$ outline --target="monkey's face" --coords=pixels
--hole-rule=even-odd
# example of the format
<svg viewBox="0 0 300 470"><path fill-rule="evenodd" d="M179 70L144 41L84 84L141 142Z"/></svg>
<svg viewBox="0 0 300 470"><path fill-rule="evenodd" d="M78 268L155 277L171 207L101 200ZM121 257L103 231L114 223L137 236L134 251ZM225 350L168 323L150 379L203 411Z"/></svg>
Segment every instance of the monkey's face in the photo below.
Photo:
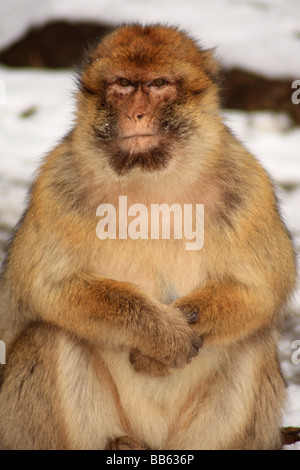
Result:
<svg viewBox="0 0 300 470"><path fill-rule="evenodd" d="M147 171L152 171L166 167L172 157L174 148L188 140L195 131L199 122L199 112L204 110L203 101L204 93L213 88L213 82L210 75L208 63L211 58L209 53L200 50L190 38L173 28L130 26L121 28L105 38L89 58L81 78L81 88L82 92L79 103L79 119L87 120L92 129L88 134L93 135L95 145L104 150L110 165L118 174L123 174L138 166Z"/></svg>

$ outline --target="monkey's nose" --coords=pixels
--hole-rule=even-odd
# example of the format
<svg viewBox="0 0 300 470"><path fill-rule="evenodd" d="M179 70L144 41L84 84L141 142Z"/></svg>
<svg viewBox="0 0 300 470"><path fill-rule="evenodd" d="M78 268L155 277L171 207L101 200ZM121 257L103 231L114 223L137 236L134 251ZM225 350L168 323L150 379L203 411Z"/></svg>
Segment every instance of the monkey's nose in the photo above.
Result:
<svg viewBox="0 0 300 470"><path fill-rule="evenodd" d="M128 117L130 121L136 122L137 120L141 120L144 116L144 114L140 112L135 112L133 113L127 113L127 117Z"/></svg>

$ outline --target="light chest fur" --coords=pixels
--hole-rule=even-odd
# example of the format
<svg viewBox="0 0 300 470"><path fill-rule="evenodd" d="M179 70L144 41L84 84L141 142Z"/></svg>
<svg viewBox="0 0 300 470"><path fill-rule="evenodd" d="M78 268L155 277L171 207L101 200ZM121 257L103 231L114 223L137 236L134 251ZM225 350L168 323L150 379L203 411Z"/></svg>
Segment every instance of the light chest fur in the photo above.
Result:
<svg viewBox="0 0 300 470"><path fill-rule="evenodd" d="M97 238L95 222L94 258L95 262L92 269L99 276L137 285L145 292L163 303L167 304L178 298L188 294L206 282L209 268L207 264L208 254L214 242L211 228L221 194L218 188L212 183L207 182L202 185L193 185L189 188L180 188L169 198L167 186L164 192L152 190L147 194L147 187L133 191L127 188L120 188L110 195L109 199L104 199L105 202L116 208L116 239L101 240ZM151 217L153 205L165 206L170 209L176 205L178 210L177 215L170 211L171 216L164 219L170 227L169 238L163 240L163 217L160 213L159 219ZM124 239L120 239L120 230L119 217L121 209L126 209L128 214L133 207L135 215L126 215L126 225L127 231ZM189 249L190 244L196 247L196 238L191 239L186 237L186 229L184 225L187 220L191 221L189 236L196 233L201 239L200 249ZM141 232L143 227L149 227L145 239L143 235L134 240L130 235L130 226L132 222L136 228L136 233ZM174 233L178 213L181 214L181 239ZM196 209L202 205L204 219L196 221ZM126 206L120 207L120 196L126 199ZM153 224L155 232L159 234L159 239L152 239ZM146 214L146 221L140 210ZM162 259L169 260L161 264ZM186 219L184 213L189 213ZM97 261L98 254L101 261ZM143 206L141 210L138 206Z"/></svg>

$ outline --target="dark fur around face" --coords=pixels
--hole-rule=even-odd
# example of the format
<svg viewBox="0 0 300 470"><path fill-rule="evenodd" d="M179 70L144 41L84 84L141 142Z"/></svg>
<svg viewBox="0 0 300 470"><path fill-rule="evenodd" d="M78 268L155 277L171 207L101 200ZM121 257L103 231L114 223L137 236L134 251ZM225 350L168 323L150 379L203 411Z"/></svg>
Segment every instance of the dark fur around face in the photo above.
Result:
<svg viewBox="0 0 300 470"><path fill-rule="evenodd" d="M136 152L131 152L122 148L118 143L117 139L119 134L118 123L118 117L114 110L108 107L110 111L107 115L104 121L97 122L94 128L95 144L101 148L109 158L109 163L116 173L120 175L124 175L135 167L138 167L145 171L155 171L160 170L166 167L171 159L171 153L172 142L177 141L177 142L187 140L194 130L193 122L181 113L177 102L176 105L171 105L165 108L161 114L157 126L159 134L164 137L160 143L144 151Z"/></svg>
<svg viewBox="0 0 300 470"><path fill-rule="evenodd" d="M171 158L171 152L170 152L167 144L161 143L159 146L151 148L143 152L137 153L138 152L131 153L125 150L121 149L112 150L111 153L109 162L111 166L117 174L122 175L126 174L129 171L136 167L138 167L146 171L150 171L161 170L167 166L168 162Z"/></svg>

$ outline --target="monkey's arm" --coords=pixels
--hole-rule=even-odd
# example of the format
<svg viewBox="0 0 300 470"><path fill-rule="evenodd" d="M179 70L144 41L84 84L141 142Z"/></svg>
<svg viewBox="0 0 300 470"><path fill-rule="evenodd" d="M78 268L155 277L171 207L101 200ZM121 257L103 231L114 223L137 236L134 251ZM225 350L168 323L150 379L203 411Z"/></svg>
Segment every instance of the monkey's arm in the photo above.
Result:
<svg viewBox="0 0 300 470"><path fill-rule="evenodd" d="M295 285L296 273L295 263L292 245L288 235L275 210L271 222L267 217L251 221L251 232L247 226L248 232L241 230L232 237L229 245L224 236L224 242L215 245L215 257L218 261L218 272L214 273L213 265L211 264L210 277L206 284L187 295L176 300L172 305L187 314L196 313L198 318L193 326L206 342L215 342L240 338L261 329L274 326L280 321L280 312L287 301Z"/></svg>
<svg viewBox="0 0 300 470"><path fill-rule="evenodd" d="M8 309L28 321L45 321L66 330L87 341L105 345L122 346L137 348L145 354L171 367L180 367L187 363L197 354L202 341L190 327L184 315L173 307L166 308L140 291L134 285L85 274L63 275L62 263L59 259L60 247L56 246L47 256L30 260L26 257L24 266L24 255L17 269L19 241L23 241L17 237L5 273L5 284L13 286L12 302Z"/></svg>
<svg viewBox="0 0 300 470"><path fill-rule="evenodd" d="M194 323L194 327L206 342L211 342L234 339L251 333L272 324L275 319L274 312L276 308L272 294L268 295L256 288L250 287L236 281L210 281L203 287L188 295L177 300L172 304L187 314L193 312L197 314L198 320Z"/></svg>
<svg viewBox="0 0 300 470"><path fill-rule="evenodd" d="M182 366L198 353L198 350L202 343L197 334L193 333L184 316L179 310L172 307L165 308L161 305L153 301L131 284L103 278L81 275L66 283L59 295L60 303L53 308L55 315L50 315L47 319L87 339L112 343L123 343L139 349L154 358L168 365L175 367ZM57 311L63 311L64 315L59 315Z"/></svg>
<svg viewBox="0 0 300 470"><path fill-rule="evenodd" d="M207 246L204 246L204 258L211 260L209 268L210 277L204 285L200 286L192 292L174 301L172 305L185 313L189 322L204 340L204 345L226 341L235 341L263 329L271 328L280 321L280 312L288 299L295 285L296 273L295 262L292 245L288 235L276 212L270 212L262 217L253 218L247 226L248 232L242 230L245 226L241 225L239 231L229 236L207 238ZM162 369L149 359L134 351L132 355L134 368L139 372L158 376L168 373L167 368Z"/></svg>
<svg viewBox="0 0 300 470"><path fill-rule="evenodd" d="M173 306L180 309L188 318L193 318L190 322L195 330L204 340L204 346L210 343L214 343L229 340L234 340L250 334L262 328L270 326L276 321L276 301L273 295L265 289L260 290L259 288L247 285L240 282L231 280L217 281L210 280L205 286L200 288L185 296L178 299L172 303ZM131 361L134 367L137 372L157 376L167 375L169 369L151 360L151 358L146 357L137 351L133 351L131 355Z"/></svg>
<svg viewBox="0 0 300 470"><path fill-rule="evenodd" d="M180 298L173 302L173 306L179 309L189 317L192 313L194 316L193 327L204 340L204 346L213 342L219 342L229 340L235 340L269 325L275 320L274 313L275 308L274 301L271 295L266 295L258 289L250 287L236 281L214 281L210 280L204 287L197 289L189 295ZM131 361L136 371L155 376L160 376L168 374L168 368L151 360L151 358L145 357L137 351L133 351L131 355Z"/></svg>

